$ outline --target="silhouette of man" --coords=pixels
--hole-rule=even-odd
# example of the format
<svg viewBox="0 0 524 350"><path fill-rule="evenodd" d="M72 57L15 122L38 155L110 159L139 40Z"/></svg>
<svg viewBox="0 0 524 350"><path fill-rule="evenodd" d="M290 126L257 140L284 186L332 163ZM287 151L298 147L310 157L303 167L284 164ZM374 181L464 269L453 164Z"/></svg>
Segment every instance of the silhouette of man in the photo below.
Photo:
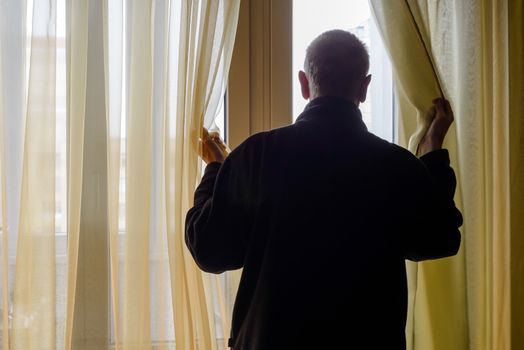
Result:
<svg viewBox="0 0 524 350"><path fill-rule="evenodd" d="M459 248L462 218L453 201L456 182L447 150L441 149L444 137L453 120L453 113L447 100L436 99L429 111L432 122L419 147L421 157L417 158L405 149L383 140L367 131L358 108L359 103L364 102L371 77L368 73L369 59L366 48L358 38L346 31L336 30L320 34L307 49L304 70L299 73L302 96L310 101L293 125L253 135L227 156L223 142L215 135L203 137L203 158L208 164L201 182L195 193L195 204L186 217L186 243L196 262L202 270L214 273L243 268L241 281L235 303L229 346L236 350L283 349L405 349L405 328L407 301L405 259L416 261L446 257L456 254Z"/></svg>

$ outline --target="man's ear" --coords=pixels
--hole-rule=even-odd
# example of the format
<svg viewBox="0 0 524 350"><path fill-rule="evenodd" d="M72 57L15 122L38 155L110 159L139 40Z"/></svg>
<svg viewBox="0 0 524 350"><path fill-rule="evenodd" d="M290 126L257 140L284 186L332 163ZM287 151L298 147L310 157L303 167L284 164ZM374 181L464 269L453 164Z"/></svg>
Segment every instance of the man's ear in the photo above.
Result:
<svg viewBox="0 0 524 350"><path fill-rule="evenodd" d="M369 74L363 79L358 93L358 99L360 103L361 103L365 102L367 95L368 88L372 77L371 74Z"/></svg>
<svg viewBox="0 0 524 350"><path fill-rule="evenodd" d="M309 85L309 82L305 72L301 70L298 75L299 80L301 88L301 93L304 99L309 100L311 96Z"/></svg>

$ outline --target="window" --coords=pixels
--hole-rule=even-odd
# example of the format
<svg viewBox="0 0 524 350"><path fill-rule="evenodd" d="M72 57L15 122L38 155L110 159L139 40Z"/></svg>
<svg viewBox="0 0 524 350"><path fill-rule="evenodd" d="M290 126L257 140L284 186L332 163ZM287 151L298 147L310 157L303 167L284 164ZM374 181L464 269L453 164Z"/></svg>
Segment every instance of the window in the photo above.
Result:
<svg viewBox="0 0 524 350"><path fill-rule="evenodd" d="M393 121L393 88L391 66L383 44L371 15L368 0L354 0L350 1L344 0L293 0L292 57L293 115L295 120L307 103L301 96L297 75L299 70L303 70L303 65L305 57L305 49L313 39L323 32L332 29L342 29L347 30L358 36L366 45L370 54L370 72L372 79L366 102L360 105L364 121L370 131L383 138L392 141L394 128Z"/></svg>
<svg viewBox="0 0 524 350"><path fill-rule="evenodd" d="M245 0L241 4L235 47L230 70L228 93L228 141L233 148L251 134L292 123L302 111L307 102L300 95L297 73L302 69L307 45L318 35L327 30L335 28L349 30L361 38L367 44L370 55L370 72L373 76L366 101L361 107L364 121L370 131L391 142L395 139L393 80L390 61L372 17L368 0Z"/></svg>
<svg viewBox="0 0 524 350"><path fill-rule="evenodd" d="M222 135L233 146L253 133L291 123L306 103L296 94L298 85L296 73L302 66L304 50L309 42L322 31L335 27L352 30L368 43L371 53L371 72L374 76L368 102L363 107L366 122L372 131L391 140L392 128L392 94L391 71L365 1L325 0L242 0L237 39L240 48L233 57L227 98L222 101L216 123ZM67 131L66 108L67 101L66 72L66 0L57 0L56 102L56 208L55 212L56 234L57 348L63 348L67 269L67 158ZM98 249L91 249L88 254L95 254L106 268L89 267L79 256L82 276L77 279L90 287L82 286L84 293L78 293L83 310L94 311L89 316L101 322L91 322L104 329L87 329L81 330L102 339L107 335L114 341L110 310L112 306L107 291L109 287L108 241L104 230L92 230L100 235L90 235L89 239ZM104 4L91 1L89 21L96 21L90 27L97 36L96 28L102 28L102 20L97 15L105 5L110 17L108 65L112 67L108 79L108 115L125 115L126 102L121 89L126 87L126 42L123 36L125 17L117 17L128 2L110 2ZM105 124L104 120L90 121L90 127L97 123L101 129L109 126L110 142L120 142L119 232L126 232L126 170L126 119L122 118L121 123ZM11 202L18 203L10 197L17 197L20 186L19 179L23 147L16 142L23 139L23 118L11 118L7 129L17 131L6 135L12 151L8 154L10 167L6 188ZM163 310L156 297L152 306L152 340L172 342L174 338L171 309ZM98 191L87 191L86 196L107 195L96 172L105 169L106 160L102 158L102 163L90 164L86 168L97 170L84 178L89 187ZM228 301L226 308L231 307L237 280L222 275L216 282ZM23 105L22 97L4 102L9 115L23 116L24 112L16 109ZM15 275L16 239L10 239L9 245L10 279ZM218 339L222 337L218 303L214 303ZM151 264L156 266L163 263L160 250L151 255ZM157 285L152 286L152 293L166 299L171 297ZM90 115L106 116L93 108L106 108L101 104L90 104ZM90 49L100 59L100 42L92 41ZM16 223L16 207L7 212L11 222ZM31 21L27 21L27 36L31 38ZM33 9L31 0L27 7L28 19ZM362 6L359 11L349 8L349 4ZM327 17L330 23L314 22ZM30 52L26 52L22 59L28 60ZM95 210L90 206L84 206L83 210ZM8 224L0 222L0 231ZM93 78L87 84L98 84ZM180 1L175 1L173 7L180 6ZM355 18L349 20L345 17L353 14ZM12 232L16 232L18 227L11 227ZM25 50L32 47L28 41ZM19 83L24 79L11 79ZM321 9L326 16L318 15ZM18 72L8 72L7 77ZM96 90L96 86L90 86L91 91ZM98 154L91 149L88 154ZM162 279L165 274L154 278ZM12 294L12 290L2 292ZM111 147L104 144L99 147ZM292 38L294 45L289 45Z"/></svg>

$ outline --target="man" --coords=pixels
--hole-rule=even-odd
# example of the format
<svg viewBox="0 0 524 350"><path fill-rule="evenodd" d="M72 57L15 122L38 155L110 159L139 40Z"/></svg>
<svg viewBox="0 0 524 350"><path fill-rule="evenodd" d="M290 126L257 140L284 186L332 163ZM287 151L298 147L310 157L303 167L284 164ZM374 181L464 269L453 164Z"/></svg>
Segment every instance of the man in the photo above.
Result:
<svg viewBox="0 0 524 350"><path fill-rule="evenodd" d="M234 350L285 349L404 349L407 300L405 259L416 261L455 255L459 249L462 218L453 201L456 182L447 151L440 148L453 117L449 102L437 98L429 112L434 120L419 147L422 157L418 159L406 150L368 133L357 105L366 99L367 88L371 78L368 74L369 58L365 46L351 33L337 30L324 33L315 39L307 49L304 72L299 73L302 96L310 101L294 125L253 135L226 157L224 146L218 138L206 135L203 140L203 157L208 164L201 183L195 192L195 205L188 213L186 221L186 243L200 269L213 273L244 268L234 308L230 345Z"/></svg>

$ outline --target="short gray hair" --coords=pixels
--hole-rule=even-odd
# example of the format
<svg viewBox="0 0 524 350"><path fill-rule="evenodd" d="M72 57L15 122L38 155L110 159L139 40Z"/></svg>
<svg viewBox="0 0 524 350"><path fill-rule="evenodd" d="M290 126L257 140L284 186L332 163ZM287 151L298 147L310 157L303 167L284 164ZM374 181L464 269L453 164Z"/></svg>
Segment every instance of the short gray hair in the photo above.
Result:
<svg viewBox="0 0 524 350"><path fill-rule="evenodd" d="M341 30L332 30L323 33L313 40L306 50L306 58L304 64L304 69L308 78L312 96L319 96L330 95L341 96L345 96L356 93L356 83L367 75L369 68L369 55L365 44L353 34L347 31Z"/></svg>

